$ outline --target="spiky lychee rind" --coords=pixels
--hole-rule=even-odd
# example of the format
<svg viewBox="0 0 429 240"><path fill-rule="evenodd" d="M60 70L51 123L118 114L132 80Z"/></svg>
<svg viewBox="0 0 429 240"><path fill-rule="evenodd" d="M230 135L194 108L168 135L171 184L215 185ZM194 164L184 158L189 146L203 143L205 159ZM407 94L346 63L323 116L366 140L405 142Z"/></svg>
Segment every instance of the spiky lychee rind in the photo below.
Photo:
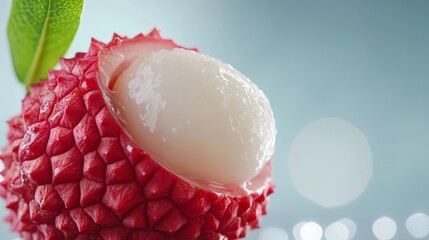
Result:
<svg viewBox="0 0 429 240"><path fill-rule="evenodd" d="M0 195L5 199L9 214L6 219L10 223L13 230L17 232L25 239L110 239L114 240L131 239L205 239L209 240L224 239L237 239L245 236L247 230L259 227L260 216L265 214L268 201L267 196L273 192L273 185L269 176L262 188L245 196L234 196L216 193L201 189L177 177L162 167L140 148L134 144L118 125L106 106L97 79L97 62L100 51L105 50L127 41L149 42L154 41L164 41L179 47L170 40L162 39L156 29L146 36L139 35L132 39L115 35L110 43L106 44L93 40L88 53L77 53L74 58L61 60L61 69L50 71L48 79L36 85L31 86L31 91L23 100L21 114L9 120L8 143L0 153L0 158L6 166L2 173L4 179L0 186ZM268 173L271 165L266 165Z"/></svg>

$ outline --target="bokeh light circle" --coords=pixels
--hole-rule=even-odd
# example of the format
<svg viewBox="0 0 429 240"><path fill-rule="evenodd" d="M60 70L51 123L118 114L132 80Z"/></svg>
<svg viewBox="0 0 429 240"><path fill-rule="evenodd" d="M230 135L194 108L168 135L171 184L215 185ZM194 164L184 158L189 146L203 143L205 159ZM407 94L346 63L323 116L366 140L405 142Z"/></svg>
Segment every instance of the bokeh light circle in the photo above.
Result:
<svg viewBox="0 0 429 240"><path fill-rule="evenodd" d="M293 231L293 235L295 240L302 240L301 233L301 231L302 227L308 222L303 221L301 222L300 222L294 226Z"/></svg>
<svg viewBox="0 0 429 240"><path fill-rule="evenodd" d="M349 232L348 240L349 240L353 239L356 233L357 229L356 223L352 220L348 218L345 218L341 219L337 222L344 224L347 228Z"/></svg>
<svg viewBox="0 0 429 240"><path fill-rule="evenodd" d="M334 207L346 204L355 199L365 190L372 176L372 156L369 144L365 135L357 128L350 123L341 119L335 118L326 118L311 123L298 133L293 142L289 153L288 162L288 169L294 185L298 192L308 199L325 207Z"/></svg>
<svg viewBox="0 0 429 240"><path fill-rule="evenodd" d="M288 240L288 235L286 231L284 229L276 227L271 227L261 231L260 238L260 240Z"/></svg>
<svg viewBox="0 0 429 240"><path fill-rule="evenodd" d="M410 234L415 238L419 239L427 237L429 234L429 218L426 214L422 213L417 213L412 215L407 219L406 223L406 227Z"/></svg>
<svg viewBox="0 0 429 240"><path fill-rule="evenodd" d="M325 231L325 236L326 240L348 240L349 238L349 230L347 226L340 222L335 222L328 226Z"/></svg>
<svg viewBox="0 0 429 240"><path fill-rule="evenodd" d="M304 240L321 240L321 239L323 235L323 230L321 226L315 222L307 222L301 227L300 231L301 239Z"/></svg>
<svg viewBox="0 0 429 240"><path fill-rule="evenodd" d="M381 217L374 222L373 227L373 232L376 237L380 240L388 240L392 239L395 235L397 230L397 226L394 220L390 218L386 217Z"/></svg>

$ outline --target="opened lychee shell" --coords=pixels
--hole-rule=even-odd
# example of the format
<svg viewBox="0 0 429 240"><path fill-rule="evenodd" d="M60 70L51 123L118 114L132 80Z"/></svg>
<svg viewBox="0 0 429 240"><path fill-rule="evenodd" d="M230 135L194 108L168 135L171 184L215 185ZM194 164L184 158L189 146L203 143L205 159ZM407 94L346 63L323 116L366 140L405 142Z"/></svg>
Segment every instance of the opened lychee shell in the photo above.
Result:
<svg viewBox="0 0 429 240"><path fill-rule="evenodd" d="M233 194L217 192L200 188L179 177L156 162L122 130L108 108L99 85L98 61L100 53L121 44L140 44L155 43L164 48L180 48L173 41L160 38L158 30L154 30L146 36L139 35L131 39L115 35L110 43L106 44L93 40L88 53L77 53L74 58L61 60L61 69L51 71L48 79L30 87L31 91L23 100L21 114L9 120L8 144L0 153L0 157L6 167L2 173L4 179L0 187L1 196L5 199L9 213L6 219L11 225L13 231L17 232L25 239L158 239L237 239L246 236L246 231L259 227L261 215L265 215L268 201L267 196L273 192L270 163L266 164L262 172L247 183L253 187L244 194Z"/></svg>

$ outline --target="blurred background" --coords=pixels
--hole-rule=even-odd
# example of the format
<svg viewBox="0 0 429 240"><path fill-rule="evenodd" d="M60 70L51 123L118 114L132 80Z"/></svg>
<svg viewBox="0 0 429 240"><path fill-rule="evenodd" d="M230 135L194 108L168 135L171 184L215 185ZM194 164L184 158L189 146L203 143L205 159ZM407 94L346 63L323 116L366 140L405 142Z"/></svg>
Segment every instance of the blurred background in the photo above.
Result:
<svg viewBox="0 0 429 240"><path fill-rule="evenodd" d="M313 1L275 1L241 0L195 1L87 0L78 32L66 56L71 58L76 51L87 51L91 37L108 42L114 32L131 37L141 32L147 33L154 27L159 28L164 37L172 38L183 46L198 47L200 51L229 63L253 80L266 94L271 102L278 130L276 154L273 161L276 192L271 198L268 215L263 218L262 228L249 234L246 239L273 240L297 239L301 240L394 239L429 239L429 73L429 1L421 0L408 1L372 0L349 1L337 0ZM11 0L1 0L0 5L0 146L6 145L6 120L20 111L20 102L25 90L15 78L8 47L6 29ZM13 239L17 237L9 231L9 225L0 224L1 239ZM0 201L0 218L5 217L4 202Z"/></svg>

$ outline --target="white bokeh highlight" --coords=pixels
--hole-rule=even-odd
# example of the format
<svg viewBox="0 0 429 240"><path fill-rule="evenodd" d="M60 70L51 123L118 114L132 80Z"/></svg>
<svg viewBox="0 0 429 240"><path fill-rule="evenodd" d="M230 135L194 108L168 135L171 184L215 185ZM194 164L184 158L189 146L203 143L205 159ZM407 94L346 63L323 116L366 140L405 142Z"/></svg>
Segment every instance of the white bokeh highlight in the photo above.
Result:
<svg viewBox="0 0 429 240"><path fill-rule="evenodd" d="M346 204L360 196L367 186L371 178L373 167L371 150L366 136L357 128L350 123L341 119L335 118L326 118L311 123L298 133L293 142L288 159L288 169L294 185L298 192L306 198L325 207L334 207Z"/></svg>
<svg viewBox="0 0 429 240"><path fill-rule="evenodd" d="M409 233L415 238L419 239L427 237L429 234L429 218L426 214L422 213L417 213L412 215L407 219L406 223L406 227Z"/></svg>
<svg viewBox="0 0 429 240"><path fill-rule="evenodd" d="M303 221L301 222L300 222L294 226L293 231L293 235L295 239L296 240L302 240L301 233L301 231L302 227L308 222Z"/></svg>
<svg viewBox="0 0 429 240"><path fill-rule="evenodd" d="M394 220L388 217L381 217L374 222L373 227L373 232L376 237L380 240L388 240L392 239L395 235L397 230L397 226Z"/></svg>
<svg viewBox="0 0 429 240"><path fill-rule="evenodd" d="M344 224L347 228L349 233L348 238L348 240L349 240L353 239L356 233L357 229L356 223L352 220L348 218L344 218L342 219L341 219L337 222Z"/></svg>
<svg viewBox="0 0 429 240"><path fill-rule="evenodd" d="M328 240L348 240L349 238L349 231L348 227L344 224L340 222L335 222L328 226L325 231L325 239Z"/></svg>
<svg viewBox="0 0 429 240"><path fill-rule="evenodd" d="M287 232L283 229L278 227L272 227L262 230L260 236L260 240L288 240L288 236Z"/></svg>
<svg viewBox="0 0 429 240"><path fill-rule="evenodd" d="M323 235L323 230L321 226L315 222L308 222L303 225L302 226L300 230L301 239L304 240L321 240L321 239Z"/></svg>

